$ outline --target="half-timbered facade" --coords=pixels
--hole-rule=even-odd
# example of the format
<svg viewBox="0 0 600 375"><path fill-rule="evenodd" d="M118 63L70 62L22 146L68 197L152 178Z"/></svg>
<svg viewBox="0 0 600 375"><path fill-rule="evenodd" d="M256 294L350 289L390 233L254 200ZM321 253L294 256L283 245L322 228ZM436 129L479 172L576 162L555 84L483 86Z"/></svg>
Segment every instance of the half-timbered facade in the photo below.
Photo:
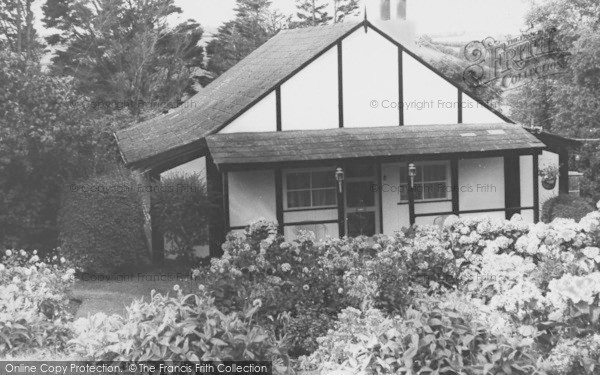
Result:
<svg viewBox="0 0 600 375"><path fill-rule="evenodd" d="M568 190L568 140L545 133L536 133L517 124L457 84L450 81L399 41L366 20L361 22L282 31L179 108L152 120L118 132L116 136L125 161L130 167L155 175L200 157L206 158L207 184L210 192L221 194L223 210L214 220L211 229L212 244L216 250L226 231L242 229L255 219L262 218L278 222L282 233L292 240L299 230L312 230L319 238L393 233L412 224L438 224L450 215L508 218L518 212L531 223L539 220L541 204L560 190ZM539 168L562 165L560 181L551 191L540 187Z"/></svg>

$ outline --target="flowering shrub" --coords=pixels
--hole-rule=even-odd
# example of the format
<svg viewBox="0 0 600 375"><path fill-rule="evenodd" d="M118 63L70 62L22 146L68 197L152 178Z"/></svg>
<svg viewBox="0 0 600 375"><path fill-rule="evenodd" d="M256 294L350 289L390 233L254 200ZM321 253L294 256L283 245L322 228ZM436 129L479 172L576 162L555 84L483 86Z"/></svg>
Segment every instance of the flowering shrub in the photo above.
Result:
<svg viewBox="0 0 600 375"><path fill-rule="evenodd" d="M278 365L287 365L287 359L278 348L278 344L267 331L253 323L253 318L258 306L241 313L222 314L214 305L214 300L203 293L184 296L176 285L177 297L166 296L152 292L151 302L135 301L128 309L125 317L100 314L77 320L73 325L77 335L71 342L75 352L87 360L105 361L212 361L275 360Z"/></svg>
<svg viewBox="0 0 600 375"><path fill-rule="evenodd" d="M13 354L26 349L52 347L58 350L64 349L66 343L70 335L69 325L70 317L67 311L67 293L73 282L75 270L66 268L64 258L42 261L35 251L32 255L24 251L6 250L0 261L0 354Z"/></svg>
<svg viewBox="0 0 600 375"><path fill-rule="evenodd" d="M319 339L320 348L309 357L302 359L302 367L308 369L318 368L326 372L343 371L351 374L374 373L378 374L387 373L405 374L426 373L503 374L529 374L534 371L536 360L530 349L531 341L511 342L489 333L484 326L471 322L455 310L446 308L440 308L436 303L424 302L410 309L404 317L398 316L387 317L380 310L369 310L365 312L350 308L343 311L336 325L336 329L330 331L326 337Z"/></svg>

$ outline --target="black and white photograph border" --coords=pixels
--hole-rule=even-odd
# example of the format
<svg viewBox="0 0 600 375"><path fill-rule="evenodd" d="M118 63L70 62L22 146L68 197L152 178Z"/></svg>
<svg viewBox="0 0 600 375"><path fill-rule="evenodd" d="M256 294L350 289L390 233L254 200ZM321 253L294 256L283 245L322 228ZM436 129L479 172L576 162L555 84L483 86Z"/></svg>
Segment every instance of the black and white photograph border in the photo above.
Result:
<svg viewBox="0 0 600 375"><path fill-rule="evenodd" d="M600 91L600 5L594 0L96 0L2 0L0 8L0 375L13 374L502 374L600 375Z"/></svg>

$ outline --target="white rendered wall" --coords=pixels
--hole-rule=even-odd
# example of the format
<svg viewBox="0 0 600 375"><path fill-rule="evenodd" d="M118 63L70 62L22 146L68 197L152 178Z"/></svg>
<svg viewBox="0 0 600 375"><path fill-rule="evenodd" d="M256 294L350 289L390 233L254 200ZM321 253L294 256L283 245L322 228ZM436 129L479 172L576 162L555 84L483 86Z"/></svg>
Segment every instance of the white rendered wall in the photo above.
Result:
<svg viewBox="0 0 600 375"><path fill-rule="evenodd" d="M282 130L299 130L333 128L339 128L338 85L338 60L337 47L333 47L286 82L281 86Z"/></svg>
<svg viewBox="0 0 600 375"><path fill-rule="evenodd" d="M451 124L456 124L458 121L458 89L452 85L428 68L403 51L403 84L404 106L404 120L406 125Z"/></svg>
<svg viewBox="0 0 600 375"><path fill-rule="evenodd" d="M229 205L230 227L236 227L245 226L261 218L272 221L276 221L276 201L274 171L270 170L265 170L261 171L228 172L229 200Z"/></svg>
<svg viewBox="0 0 600 375"><path fill-rule="evenodd" d="M533 192L534 188L533 167L533 156L529 155L520 156L520 184L521 206L524 207L530 207L534 206L534 196ZM522 210L521 215L525 221L533 223L534 219L534 214L533 210Z"/></svg>
<svg viewBox="0 0 600 375"><path fill-rule="evenodd" d="M463 93L463 113L462 115L463 123L467 124L484 123L502 123L506 122L489 110L474 100L468 95Z"/></svg>
<svg viewBox="0 0 600 375"><path fill-rule="evenodd" d="M459 160L459 199L460 211L464 211L486 209L500 209L505 207L504 165L504 159L500 157L492 158L468 159ZM490 214L478 214L474 216L499 216ZM500 216L505 217L504 212L500 212ZM460 215L463 216L472 216L470 215Z"/></svg>
<svg viewBox="0 0 600 375"><path fill-rule="evenodd" d="M350 35L342 41L343 75L344 119L344 126L349 128L356 127L399 126L399 115L400 111L398 107L399 95L398 47L371 29L366 34L362 28ZM376 101L380 104L376 109L371 105L371 101Z"/></svg>
<svg viewBox="0 0 600 375"><path fill-rule="evenodd" d="M258 132L277 131L276 106L276 96L275 92L272 92L219 132L222 133Z"/></svg>

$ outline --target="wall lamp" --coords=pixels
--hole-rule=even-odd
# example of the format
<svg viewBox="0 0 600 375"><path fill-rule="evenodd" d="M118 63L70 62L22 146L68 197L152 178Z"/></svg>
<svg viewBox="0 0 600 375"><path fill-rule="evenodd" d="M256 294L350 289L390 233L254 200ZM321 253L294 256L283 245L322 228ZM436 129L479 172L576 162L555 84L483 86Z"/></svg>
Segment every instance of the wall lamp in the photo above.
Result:
<svg viewBox="0 0 600 375"><path fill-rule="evenodd" d="M339 167L338 167L335 172L335 178L338 183L339 193L342 193L343 182L345 178L345 174L343 168Z"/></svg>
<svg viewBox="0 0 600 375"><path fill-rule="evenodd" d="M408 167L408 172L410 179L411 188L414 188L414 181L417 174L417 169L414 163L410 163Z"/></svg>

